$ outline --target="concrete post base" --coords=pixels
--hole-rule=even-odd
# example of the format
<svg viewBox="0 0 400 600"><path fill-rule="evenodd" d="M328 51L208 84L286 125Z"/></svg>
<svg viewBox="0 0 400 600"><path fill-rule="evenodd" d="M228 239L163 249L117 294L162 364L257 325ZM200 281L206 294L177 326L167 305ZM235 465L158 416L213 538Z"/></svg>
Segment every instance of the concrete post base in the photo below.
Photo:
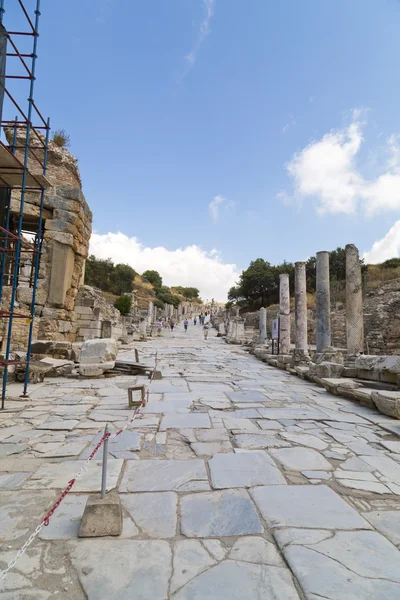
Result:
<svg viewBox="0 0 400 600"><path fill-rule="evenodd" d="M104 499L100 499L100 493L89 497L83 514L78 534L79 537L90 537L119 536L122 532L122 509L119 496L116 492L109 492Z"/></svg>

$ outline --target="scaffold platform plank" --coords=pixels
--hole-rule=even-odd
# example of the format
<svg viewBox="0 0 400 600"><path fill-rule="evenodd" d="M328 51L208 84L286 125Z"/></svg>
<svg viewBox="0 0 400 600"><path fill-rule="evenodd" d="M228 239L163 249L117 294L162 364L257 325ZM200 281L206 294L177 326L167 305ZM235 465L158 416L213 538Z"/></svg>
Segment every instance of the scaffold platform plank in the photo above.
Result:
<svg viewBox="0 0 400 600"><path fill-rule="evenodd" d="M0 141L0 187L8 186L11 187L21 187L24 169L23 163L13 155L9 149ZM29 188L46 188L50 186L50 184L46 177L42 174L37 174L33 175L28 169L27 172L25 185Z"/></svg>

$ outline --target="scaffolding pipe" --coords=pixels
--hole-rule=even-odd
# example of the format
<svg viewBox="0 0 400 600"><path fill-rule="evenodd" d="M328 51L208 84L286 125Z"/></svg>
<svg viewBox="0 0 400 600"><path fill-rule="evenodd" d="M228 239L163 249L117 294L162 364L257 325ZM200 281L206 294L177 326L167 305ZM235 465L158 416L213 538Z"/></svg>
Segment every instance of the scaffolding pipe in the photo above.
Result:
<svg viewBox="0 0 400 600"><path fill-rule="evenodd" d="M30 82L30 88L28 100L28 116L26 126L26 143L24 157L20 205L18 225L18 239L16 245L16 251L14 268L14 276L10 304L10 313L7 336L7 341L5 357L6 363L4 367L3 377L2 396L1 409L4 409L8 372L7 362L10 356L13 321L13 315L17 286L17 278L15 274L18 274L19 266L21 243L21 237L25 195L25 191L29 154L29 149L34 88L37 53L38 28L40 13L40 0L36 0L34 37L31 70L33 77Z"/></svg>
<svg viewBox="0 0 400 600"><path fill-rule="evenodd" d="M36 299L37 283L39 272L41 249L41 240L43 221L43 212L45 192L44 188L42 188L40 201L39 224L37 238L37 252L35 258L34 280L33 284L31 304L31 318L29 326L26 365L24 383L24 387L22 397L26 397L29 378L30 357L33 329L33 322L35 314L35 303ZM47 163L48 147L50 127L50 119L48 119L47 124L45 148L43 164L43 175L46 175Z"/></svg>
<svg viewBox="0 0 400 600"><path fill-rule="evenodd" d="M2 299L4 280L6 259L6 254L8 242L9 226L10 222L11 206L11 200L12 188L8 191L7 205L7 209L5 227L6 232L5 234L3 251L1 263L0 284L0 304ZM17 132L17 123L14 124L13 143L10 151L14 154L15 152ZM18 121L18 117L16 115L16 122Z"/></svg>

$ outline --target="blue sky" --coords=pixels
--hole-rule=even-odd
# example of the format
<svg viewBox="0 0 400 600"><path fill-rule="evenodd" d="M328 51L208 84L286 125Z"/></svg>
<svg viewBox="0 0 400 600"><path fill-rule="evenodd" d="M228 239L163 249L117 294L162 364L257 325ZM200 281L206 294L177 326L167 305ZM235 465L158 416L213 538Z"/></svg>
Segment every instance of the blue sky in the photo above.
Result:
<svg viewBox="0 0 400 600"><path fill-rule="evenodd" d="M36 99L43 112L51 116L53 127L66 129L71 135L71 151L78 157L85 194L94 214L93 252L131 263L133 267L159 268L167 283L198 284L204 295L223 298L226 289L251 260L262 257L271 262L302 260L317 251L355 242L362 252L370 251L376 241L380 243L368 257L376 261L400 253L400 173L397 135L400 131L400 1L394 0L111 0L42 0ZM6 10L13 11L11 0L6 0Z"/></svg>

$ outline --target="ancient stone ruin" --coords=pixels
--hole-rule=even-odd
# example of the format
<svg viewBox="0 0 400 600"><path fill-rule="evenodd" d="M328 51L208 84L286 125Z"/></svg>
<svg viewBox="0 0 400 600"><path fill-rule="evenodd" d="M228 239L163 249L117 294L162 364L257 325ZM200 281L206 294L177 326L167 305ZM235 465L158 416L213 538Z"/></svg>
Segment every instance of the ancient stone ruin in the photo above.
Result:
<svg viewBox="0 0 400 600"><path fill-rule="evenodd" d="M377 408L389 416L400 417L400 360L399 324L400 281L391 281L363 296L361 267L358 250L352 243L345 247L346 257L346 307L331 308L329 264L329 252L323 251L317 253L316 268L316 309L307 309L305 262L295 263L295 295L294 304L289 301L289 275L280 274L280 296L279 310L262 308L257 313L239 314L238 309L214 317L215 326L226 338L229 343L248 344L256 356L274 366L279 367L323 386L328 390ZM272 320L279 317L279 349L277 354L273 352L271 337Z"/></svg>

